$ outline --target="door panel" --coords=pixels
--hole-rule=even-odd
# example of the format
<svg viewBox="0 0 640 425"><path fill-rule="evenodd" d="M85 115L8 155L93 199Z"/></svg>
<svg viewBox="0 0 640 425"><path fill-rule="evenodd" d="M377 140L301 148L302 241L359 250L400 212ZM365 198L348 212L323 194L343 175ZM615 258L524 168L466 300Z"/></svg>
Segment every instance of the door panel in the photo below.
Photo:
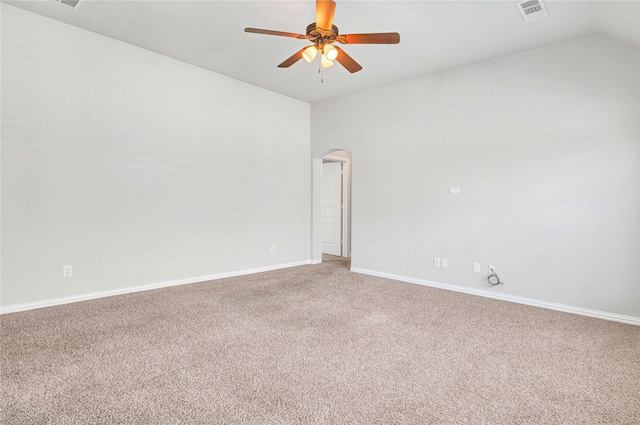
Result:
<svg viewBox="0 0 640 425"><path fill-rule="evenodd" d="M336 255L338 256L342 255L341 245L342 223L342 213L341 209L342 197L342 162L328 162L322 164L322 252L326 254Z"/></svg>

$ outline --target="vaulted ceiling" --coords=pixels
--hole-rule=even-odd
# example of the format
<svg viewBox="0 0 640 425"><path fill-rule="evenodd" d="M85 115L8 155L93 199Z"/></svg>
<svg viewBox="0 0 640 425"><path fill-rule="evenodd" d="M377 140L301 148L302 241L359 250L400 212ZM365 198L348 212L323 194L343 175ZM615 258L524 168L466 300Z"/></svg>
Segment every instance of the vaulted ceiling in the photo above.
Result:
<svg viewBox="0 0 640 425"><path fill-rule="evenodd" d="M77 10L47 0L5 1L9 4L97 33L128 43L273 91L311 103L373 87L593 33L600 33L640 47L640 3L636 1L545 1L550 16L525 24L517 9L515 1L358 1L337 0L334 23L342 33L400 32L401 40L399 45L347 45L341 47L363 66L363 70L352 75L339 65L324 70L324 84L318 72L318 63L308 64L302 60L286 70L277 68L278 64L306 45L307 40L245 33L244 27L255 27L304 34L306 26L315 20L315 1L303 1L150 1L84 0Z"/></svg>

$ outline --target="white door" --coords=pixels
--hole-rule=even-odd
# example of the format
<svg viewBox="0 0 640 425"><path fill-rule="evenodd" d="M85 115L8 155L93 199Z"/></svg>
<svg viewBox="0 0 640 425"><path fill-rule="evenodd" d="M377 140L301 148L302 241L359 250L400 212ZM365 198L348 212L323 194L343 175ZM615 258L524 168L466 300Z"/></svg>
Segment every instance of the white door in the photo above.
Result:
<svg viewBox="0 0 640 425"><path fill-rule="evenodd" d="M322 228L322 253L340 256L342 253L341 247L342 215L341 207L342 201L342 162L328 162L322 164L322 218L321 222Z"/></svg>

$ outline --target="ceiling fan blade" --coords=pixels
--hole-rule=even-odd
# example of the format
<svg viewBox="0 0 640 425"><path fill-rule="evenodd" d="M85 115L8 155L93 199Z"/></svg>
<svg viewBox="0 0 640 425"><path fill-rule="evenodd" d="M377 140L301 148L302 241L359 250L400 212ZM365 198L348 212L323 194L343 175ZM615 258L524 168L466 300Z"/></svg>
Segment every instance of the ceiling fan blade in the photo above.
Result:
<svg viewBox="0 0 640 425"><path fill-rule="evenodd" d="M304 35L286 32L277 31L261 29L253 28L245 28L244 32L251 33L262 34L279 36L290 37L294 38L305 39L309 38L308 36Z"/></svg>
<svg viewBox="0 0 640 425"><path fill-rule="evenodd" d="M316 27L328 30L332 29L333 20L336 6L335 2L331 0L316 0Z"/></svg>
<svg viewBox="0 0 640 425"><path fill-rule="evenodd" d="M306 47L300 50L290 57L277 66L280 68L287 68L289 67L301 59L302 59L302 52L309 46L306 46Z"/></svg>
<svg viewBox="0 0 640 425"><path fill-rule="evenodd" d="M391 33L380 33L358 34L351 34L339 35L336 40L343 44L398 44L400 41L400 35L395 32Z"/></svg>
<svg viewBox="0 0 640 425"><path fill-rule="evenodd" d="M354 73L360 71L362 68L362 66L356 62L356 61L340 48L336 46L334 46L338 51L338 55L336 59L339 63L345 67L350 73Z"/></svg>

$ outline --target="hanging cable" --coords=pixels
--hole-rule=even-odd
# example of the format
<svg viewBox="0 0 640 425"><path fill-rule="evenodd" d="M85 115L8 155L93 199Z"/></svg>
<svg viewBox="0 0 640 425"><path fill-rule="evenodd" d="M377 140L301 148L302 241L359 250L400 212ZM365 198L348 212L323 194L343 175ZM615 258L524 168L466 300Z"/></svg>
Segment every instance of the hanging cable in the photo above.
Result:
<svg viewBox="0 0 640 425"><path fill-rule="evenodd" d="M487 278L487 282L490 287L493 287L499 285L504 284L499 278L495 271L492 271Z"/></svg>

